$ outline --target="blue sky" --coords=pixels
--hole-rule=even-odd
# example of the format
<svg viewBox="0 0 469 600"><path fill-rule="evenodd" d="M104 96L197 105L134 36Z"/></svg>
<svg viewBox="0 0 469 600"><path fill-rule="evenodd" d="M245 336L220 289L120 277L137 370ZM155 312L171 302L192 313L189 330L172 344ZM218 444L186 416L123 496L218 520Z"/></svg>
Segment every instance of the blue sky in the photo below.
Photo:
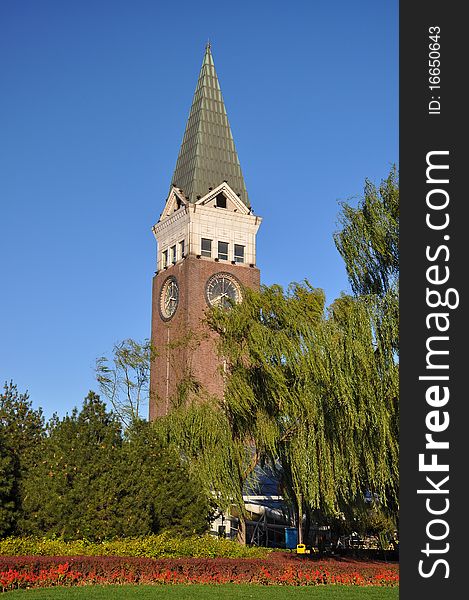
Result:
<svg viewBox="0 0 469 600"><path fill-rule="evenodd" d="M366 177L378 183L398 160L398 1L308 1L166 2L154 0L3 0L0 4L0 270L3 288L0 297L0 382L12 379L22 391L28 390L34 405L43 407L46 415L63 414L80 404L90 388L97 390L93 370L96 357L110 353L114 343L128 337L143 339L150 335L151 281L155 268L156 245L151 230L163 208L180 146L207 39L211 40L212 50L247 188L255 212L264 218L258 237L258 264L264 284L307 280L326 291L328 303L348 288L344 265L333 243L340 200L358 201Z"/></svg>

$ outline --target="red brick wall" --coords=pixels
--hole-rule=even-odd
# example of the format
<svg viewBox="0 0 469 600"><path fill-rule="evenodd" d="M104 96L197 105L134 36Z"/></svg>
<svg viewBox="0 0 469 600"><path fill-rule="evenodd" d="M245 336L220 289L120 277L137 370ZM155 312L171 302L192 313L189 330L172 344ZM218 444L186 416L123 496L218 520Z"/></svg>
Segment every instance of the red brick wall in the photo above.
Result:
<svg viewBox="0 0 469 600"><path fill-rule="evenodd" d="M258 289L260 285L260 271L255 267L210 260L189 256L178 263L158 273L153 280L152 309L152 342L157 354L152 363L151 372L150 421L165 414L171 409L171 399L175 394L177 386L187 369L190 369L191 373L208 392L219 396L223 395L223 382L220 370L220 360L216 353L215 336L203 322L208 307L205 296L205 285L210 276L219 272L227 272L235 276L243 286ZM179 303L175 314L170 321L165 321L160 317L159 306L162 286L169 275L176 277L179 285ZM187 346L187 335L192 335L195 341Z"/></svg>

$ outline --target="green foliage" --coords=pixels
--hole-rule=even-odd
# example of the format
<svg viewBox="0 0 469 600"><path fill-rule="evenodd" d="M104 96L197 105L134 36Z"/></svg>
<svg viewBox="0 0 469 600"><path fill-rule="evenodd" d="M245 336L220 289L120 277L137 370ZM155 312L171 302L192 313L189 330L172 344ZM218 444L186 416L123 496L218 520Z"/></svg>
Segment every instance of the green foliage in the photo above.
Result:
<svg viewBox="0 0 469 600"><path fill-rule="evenodd" d="M24 488L24 480L31 468L40 450L44 433L44 420L41 410L34 410L27 394L18 393L17 386L10 382L9 384L5 383L3 391L0 395L0 537L16 531L18 520L22 518L25 493Z"/></svg>
<svg viewBox="0 0 469 600"><path fill-rule="evenodd" d="M371 489L384 498L395 497L397 482L397 443L392 424L395 420L397 389L397 369L394 363L392 346L375 336L381 314L374 302L345 296L336 301L328 313L324 313L324 294L307 284L293 284L286 294L278 285L257 292L246 290L244 301L229 311L213 311L210 323L220 335L220 351L227 360L229 375L223 407L230 421L253 440L258 456L267 458L280 471L287 492L298 507L328 516L333 515L367 489Z"/></svg>
<svg viewBox="0 0 469 600"><path fill-rule="evenodd" d="M151 532L168 531L188 536L205 532L209 525L212 514L212 508L207 494L200 483L196 473L191 474L176 448L165 443L157 428L147 422L140 421L133 424L126 434L122 448L122 455L117 472L113 474L115 480L119 482L118 498L122 513L122 520L126 525L119 534L126 536L146 535Z"/></svg>
<svg viewBox="0 0 469 600"><path fill-rule="evenodd" d="M390 409L389 431L392 438L397 441L399 428L398 401L399 312L399 184L397 168L393 166L387 178L383 180L378 188L367 180L365 184L364 197L355 209L343 202L340 218L342 229L335 234L334 239L338 250L344 259L353 292L368 304L372 313L372 331L376 362L380 365L379 375L383 384L389 387L383 391L383 399ZM387 498L388 509L396 516L398 504L397 493L395 489ZM397 452L390 447L390 458L397 468Z"/></svg>
<svg viewBox="0 0 469 600"><path fill-rule="evenodd" d="M242 494L247 484L252 484L255 466L266 459L274 467L283 483L286 494L299 512L323 521L332 519L369 489L391 508L397 504L397 482L398 478L397 411L398 375L393 346L395 331L385 310L387 298L341 296L326 312L323 292L306 284L292 284L286 294L280 286L263 287L261 291L245 290L243 303L236 305L229 311L214 309L208 317L210 327L219 334L219 350L226 367L226 390L223 399L203 397L200 393L177 407L163 423L207 488L216 491L218 505L224 509L234 506L242 516L244 508Z"/></svg>
<svg viewBox="0 0 469 600"><path fill-rule="evenodd" d="M32 404L27 393L18 393L17 386L10 382L9 384L5 383L3 393L0 394L0 426L4 433L4 438L6 446L14 450L17 455L21 458L20 468L27 469L30 463L28 459L31 455L34 448L40 439L42 439L44 432L44 421L41 409L35 411L32 407Z"/></svg>
<svg viewBox="0 0 469 600"><path fill-rule="evenodd" d="M0 555L11 556L31 556L35 555L50 556L129 556L155 558L175 558L188 557L211 558L215 557L224 558L262 558L269 554L270 550L263 548L250 548L241 546L229 540L216 538L208 535L187 537L175 536L166 532L159 535L102 541L98 543L83 539L72 541L67 541L61 538L44 538L31 536L23 537L11 537L0 540Z"/></svg>
<svg viewBox="0 0 469 600"><path fill-rule="evenodd" d="M37 535L59 536L68 539L100 540L126 536L141 536L168 530L188 535L205 532L211 516L210 502L195 478L190 476L178 454L163 444L155 429L147 423L135 421L123 437L118 417L107 411L105 404L91 391L86 398L80 411L75 409L72 414L61 419L54 417L49 424L48 435L43 442L41 456L25 480L25 514L21 526L22 532Z"/></svg>
<svg viewBox="0 0 469 600"><path fill-rule="evenodd" d="M339 219L342 229L334 234L334 240L337 248L344 260L352 290L358 296L367 296L374 299L380 316L375 323L376 328L374 333L377 338L383 338L381 345L390 344L396 358L399 352L399 308L398 304L399 248L399 185L397 168L393 166L387 178L383 180L378 189L369 181L365 181L364 197L355 209L346 203L342 203L342 209Z"/></svg>
<svg viewBox="0 0 469 600"><path fill-rule="evenodd" d="M378 188L369 181L365 181L364 196L356 209L346 203L342 203L342 210L339 220L342 229L333 235L336 246L345 262L352 289L356 295L374 294L383 296L396 285L399 272L399 186L397 169L394 165L387 179L383 180Z"/></svg>
<svg viewBox="0 0 469 600"><path fill-rule="evenodd" d="M214 492L218 506L226 511L234 503L242 513L244 509L242 495L244 483L253 472L250 468L251 456L248 437L244 431L235 432L229 421L229 417L219 402L212 398L206 398L201 402L200 397L174 410L160 423L160 427L165 427L169 438L188 459L191 472L197 473L203 487Z"/></svg>
<svg viewBox="0 0 469 600"><path fill-rule="evenodd" d="M243 496L246 487L255 488L255 469L262 457L275 455L280 420L271 417L279 403L287 403L290 392L289 386L279 380L279 367L282 363L285 345L293 345L292 339L297 331L294 317L296 309L305 310L308 317L317 319L322 310L324 300L321 292L312 296L299 288L289 304L282 304L282 290L277 286L264 289L264 296L245 289L245 301L231 311L215 310L209 317L209 324L213 330L221 334L220 355L229 359L229 376L227 380L227 392L223 399L205 396L199 389L186 397L184 402L179 401L173 411L161 423L168 435L188 459L191 469L197 472L204 486L214 492L218 506L226 511L234 506L241 519L241 528L245 512ZM262 361L266 347L275 348L276 356L270 361ZM284 335L279 334L285 322L289 323L290 331ZM250 356L243 352L246 344L250 344ZM270 396L261 392L269 385ZM249 377L254 372L255 386Z"/></svg>
<svg viewBox="0 0 469 600"><path fill-rule="evenodd" d="M3 430L0 428L0 537L10 532L14 529L15 513L15 487L14 462L10 452L5 443Z"/></svg>
<svg viewBox="0 0 469 600"><path fill-rule="evenodd" d="M62 535L67 538L82 537L102 538L110 534L114 507L112 467L118 460L121 437L120 427L115 417L106 411L105 404L91 391L84 401L81 411L75 410L60 421L56 416L49 422L48 437L44 441L42 454L26 481L25 516L22 528L26 532Z"/></svg>
<svg viewBox="0 0 469 600"><path fill-rule="evenodd" d="M348 534L353 531L357 532L360 537L371 536L379 537L380 543L387 539L387 542L381 544L381 547L387 549L391 540L395 540L396 528L396 516L391 513L376 496L373 499L361 497L357 497L356 501L348 505L336 521L331 520L329 523L338 535Z"/></svg>

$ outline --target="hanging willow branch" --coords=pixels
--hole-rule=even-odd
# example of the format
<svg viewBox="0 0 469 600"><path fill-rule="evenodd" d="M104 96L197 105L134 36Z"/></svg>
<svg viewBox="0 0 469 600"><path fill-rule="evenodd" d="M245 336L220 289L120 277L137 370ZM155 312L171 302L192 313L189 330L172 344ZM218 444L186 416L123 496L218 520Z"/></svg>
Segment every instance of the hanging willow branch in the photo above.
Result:
<svg viewBox="0 0 469 600"><path fill-rule="evenodd" d="M381 299L374 297L363 299L342 296L325 315L323 293L306 284L293 286L286 294L277 285L258 292L246 290L244 302L228 312L214 311L209 323L220 335L220 351L228 360L230 374L225 395L226 409L241 430L249 431L261 456L268 457L273 465L279 466L290 493L297 502L300 497L311 509L334 515L341 507L369 489L379 494L383 502L397 494L397 441L396 428L397 368L388 334L393 328L388 322Z"/></svg>

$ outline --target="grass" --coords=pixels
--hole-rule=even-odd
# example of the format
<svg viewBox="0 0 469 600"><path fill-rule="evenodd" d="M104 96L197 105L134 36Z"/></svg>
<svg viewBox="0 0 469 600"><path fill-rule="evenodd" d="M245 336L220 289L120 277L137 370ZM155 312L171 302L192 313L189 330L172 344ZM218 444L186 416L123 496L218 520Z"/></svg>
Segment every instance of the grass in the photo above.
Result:
<svg viewBox="0 0 469 600"><path fill-rule="evenodd" d="M181 585L170 586L89 586L65 588L61 587L42 589L21 590L9 592L5 599L55 600L151 600L163 598L167 600L234 600L245 599L294 600L298 599L329 600L397 600L399 596L399 588L332 586L293 587L291 586L259 586L239 584L211 585Z"/></svg>

